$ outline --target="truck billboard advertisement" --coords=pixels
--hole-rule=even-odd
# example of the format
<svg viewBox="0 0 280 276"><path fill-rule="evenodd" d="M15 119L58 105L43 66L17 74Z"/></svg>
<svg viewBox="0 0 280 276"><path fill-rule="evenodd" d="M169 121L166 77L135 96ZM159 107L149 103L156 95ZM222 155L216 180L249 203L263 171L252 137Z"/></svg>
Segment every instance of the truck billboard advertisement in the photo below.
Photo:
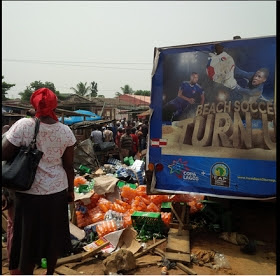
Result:
<svg viewBox="0 0 280 276"><path fill-rule="evenodd" d="M152 77L151 109L149 139L148 143L147 162L155 165L160 164L159 169L154 171L152 179L149 184L152 193L160 192L169 193L187 193L192 192L221 197L266 199L276 197L276 87L275 83L276 53L276 36L230 40L171 47L155 48L154 66Z"/></svg>

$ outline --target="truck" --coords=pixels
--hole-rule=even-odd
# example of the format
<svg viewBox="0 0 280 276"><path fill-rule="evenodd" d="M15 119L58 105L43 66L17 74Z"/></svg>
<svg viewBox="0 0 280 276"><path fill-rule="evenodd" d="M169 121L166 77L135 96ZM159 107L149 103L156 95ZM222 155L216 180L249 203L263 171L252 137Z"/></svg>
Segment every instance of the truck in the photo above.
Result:
<svg viewBox="0 0 280 276"><path fill-rule="evenodd" d="M147 140L146 172L147 186L150 194L166 193L171 194L179 194L196 193L214 197L245 199L271 199L276 198L276 36L271 36L251 38L240 38L229 40L154 48L154 55L151 88L151 97L148 142Z"/></svg>

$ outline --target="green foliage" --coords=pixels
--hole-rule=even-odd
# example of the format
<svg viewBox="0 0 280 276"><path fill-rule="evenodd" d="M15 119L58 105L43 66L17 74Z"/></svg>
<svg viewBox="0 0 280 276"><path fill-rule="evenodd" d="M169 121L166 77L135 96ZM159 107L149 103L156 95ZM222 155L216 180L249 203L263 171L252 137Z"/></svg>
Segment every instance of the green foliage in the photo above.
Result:
<svg viewBox="0 0 280 276"><path fill-rule="evenodd" d="M58 99L62 101L65 100L67 100L69 96L69 94L62 94L58 92L60 94L57 94Z"/></svg>
<svg viewBox="0 0 280 276"><path fill-rule="evenodd" d="M151 95L151 91L145 90L136 90L134 93L134 95L138 95L149 96Z"/></svg>
<svg viewBox="0 0 280 276"><path fill-rule="evenodd" d="M6 95L8 91L11 87L15 86L15 84L10 84L3 81L4 77L3 75L2 78L2 101L7 100L9 99L6 97Z"/></svg>
<svg viewBox="0 0 280 276"><path fill-rule="evenodd" d="M105 98L105 96L103 95L99 95L96 97L101 98Z"/></svg>
<svg viewBox="0 0 280 276"><path fill-rule="evenodd" d="M87 87L87 82L84 83L80 82L76 85L76 88L71 87L70 89L71 89L77 94L81 96L86 96L86 95L90 89L92 87L88 86ZM97 89L97 84L96 87Z"/></svg>
<svg viewBox="0 0 280 276"><path fill-rule="evenodd" d="M51 82L47 81L44 83L40 81L35 81L31 83L30 84L30 85L26 87L26 89L22 92L19 93L20 97L21 95L21 100L24 101L29 102L30 100L30 98L33 92L41 88L47 88L54 92L57 95L58 99L63 99L61 95L60 96L60 92L56 90L55 85Z"/></svg>
<svg viewBox="0 0 280 276"><path fill-rule="evenodd" d="M45 81L47 82L43 83L40 81L35 81L30 84L31 88L35 89L33 90L35 91L41 88L47 88L54 92L56 92L56 90L54 84L51 82Z"/></svg>
<svg viewBox="0 0 280 276"><path fill-rule="evenodd" d="M126 84L123 88L122 86L121 89L124 95L125 94L133 94L133 90L130 86Z"/></svg>
<svg viewBox="0 0 280 276"><path fill-rule="evenodd" d="M25 90L24 91L19 93L20 97L21 95L21 100L24 101L29 102L30 100L30 98L32 94L35 90L30 87L32 86L27 86Z"/></svg>
<svg viewBox="0 0 280 276"><path fill-rule="evenodd" d="M91 81L91 86L90 91L91 89L91 94L89 94L93 97L97 97L98 90L97 85L97 83L93 81L92 83Z"/></svg>
<svg viewBox="0 0 280 276"><path fill-rule="evenodd" d="M115 96L116 98L123 94L128 94L133 95L131 94L138 95L149 96L151 95L151 91L145 90L139 90L133 91L133 90L130 86L126 84L124 87L121 87L122 93L118 92L115 92Z"/></svg>
<svg viewBox="0 0 280 276"><path fill-rule="evenodd" d="M119 92L115 92L115 98L120 97L118 96L123 95Z"/></svg>

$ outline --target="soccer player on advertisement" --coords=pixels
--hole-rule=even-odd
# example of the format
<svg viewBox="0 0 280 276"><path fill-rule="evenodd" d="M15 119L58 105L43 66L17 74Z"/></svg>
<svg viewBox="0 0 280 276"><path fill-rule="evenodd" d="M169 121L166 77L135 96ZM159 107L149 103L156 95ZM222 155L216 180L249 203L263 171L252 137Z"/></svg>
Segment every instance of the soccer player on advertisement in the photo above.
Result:
<svg viewBox="0 0 280 276"><path fill-rule="evenodd" d="M179 88L178 92L177 97L172 100L168 102L164 105L162 115L163 113L163 121L171 121L180 119L181 114L186 112L186 109L190 106L195 104L199 104L203 105L205 100L204 95L204 91L200 85L198 83L199 76L197 72L192 72L190 77L190 81L184 81Z"/></svg>

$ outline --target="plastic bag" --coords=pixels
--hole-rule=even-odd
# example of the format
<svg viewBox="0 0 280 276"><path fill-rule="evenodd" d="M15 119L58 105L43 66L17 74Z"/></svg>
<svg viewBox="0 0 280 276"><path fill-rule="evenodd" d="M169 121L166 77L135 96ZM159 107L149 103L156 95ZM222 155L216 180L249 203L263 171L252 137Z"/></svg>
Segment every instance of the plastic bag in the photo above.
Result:
<svg viewBox="0 0 280 276"><path fill-rule="evenodd" d="M229 262L228 261L224 255L225 254L217 253L214 256L214 261L215 265L213 265L214 270L215 269L226 268L226 269L230 268Z"/></svg>

